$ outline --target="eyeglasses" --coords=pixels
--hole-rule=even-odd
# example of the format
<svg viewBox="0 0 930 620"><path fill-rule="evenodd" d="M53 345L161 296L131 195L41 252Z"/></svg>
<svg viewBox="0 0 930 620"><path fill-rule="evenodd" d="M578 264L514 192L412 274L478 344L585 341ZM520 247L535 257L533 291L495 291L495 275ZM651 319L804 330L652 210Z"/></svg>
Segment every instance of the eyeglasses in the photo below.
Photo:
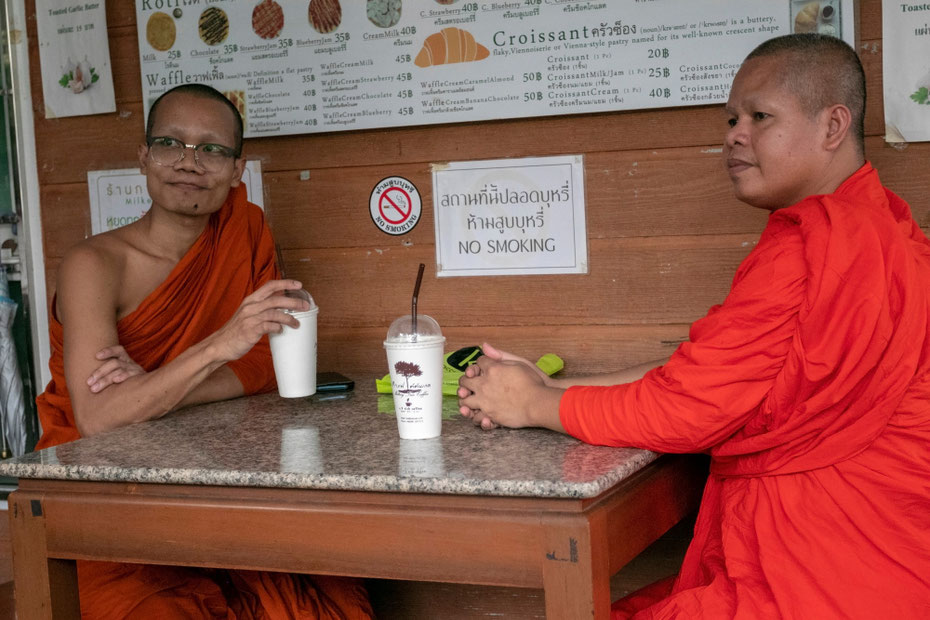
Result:
<svg viewBox="0 0 930 620"><path fill-rule="evenodd" d="M229 160L236 158L236 151L229 147L212 143L204 143L196 145L187 144L175 138L166 136L160 136L151 138L148 144L150 155L155 163L164 166L172 166L183 159L188 148L193 149L195 162L208 172L219 172Z"/></svg>

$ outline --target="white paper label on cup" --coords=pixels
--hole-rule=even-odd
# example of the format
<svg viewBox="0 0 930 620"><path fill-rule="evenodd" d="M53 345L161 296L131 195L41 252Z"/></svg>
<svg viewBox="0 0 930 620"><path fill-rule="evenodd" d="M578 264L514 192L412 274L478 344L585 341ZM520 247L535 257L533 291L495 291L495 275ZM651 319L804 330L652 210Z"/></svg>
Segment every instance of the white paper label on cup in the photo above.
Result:
<svg viewBox="0 0 930 620"><path fill-rule="evenodd" d="M396 417L401 438L410 439L420 439L436 437L441 434L443 349L445 338L424 339L416 343L404 342L385 342L390 372Z"/></svg>

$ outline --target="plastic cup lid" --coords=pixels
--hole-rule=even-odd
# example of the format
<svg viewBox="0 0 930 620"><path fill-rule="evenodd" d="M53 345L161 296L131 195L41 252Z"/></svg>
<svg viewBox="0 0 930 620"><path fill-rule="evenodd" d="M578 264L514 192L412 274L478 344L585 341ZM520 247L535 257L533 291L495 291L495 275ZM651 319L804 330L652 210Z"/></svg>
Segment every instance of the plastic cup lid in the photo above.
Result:
<svg viewBox="0 0 930 620"><path fill-rule="evenodd" d="M310 304L310 308L307 310L284 310L285 313L295 315L311 312L318 308L310 294L306 291L302 289L295 290L288 290L283 294L287 297L298 299L302 299L306 301Z"/></svg>
<svg viewBox="0 0 930 620"><path fill-rule="evenodd" d="M416 342L423 339L441 338L442 334L441 330L437 322L431 317L427 315L417 314L417 330L414 334L411 315L405 315L395 320L391 325L388 331L386 341L391 342Z"/></svg>

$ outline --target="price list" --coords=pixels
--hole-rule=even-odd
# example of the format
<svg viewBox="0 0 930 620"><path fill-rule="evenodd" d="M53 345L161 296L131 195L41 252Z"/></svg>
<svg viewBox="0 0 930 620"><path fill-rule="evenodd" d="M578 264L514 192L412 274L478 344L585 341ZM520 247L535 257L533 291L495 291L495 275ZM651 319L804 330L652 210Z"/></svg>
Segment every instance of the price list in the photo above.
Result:
<svg viewBox="0 0 930 620"><path fill-rule="evenodd" d="M763 40L790 32L815 30L854 40L851 0L813 2L783 0L502 0L487 2L458 0L138 0L137 5L142 86L148 102L175 85L197 82L211 84L231 99L243 115L247 136L275 135L721 103L726 100L730 84L744 56ZM817 5L812 25L802 20ZM819 12L826 4L832 6L828 16Z"/></svg>

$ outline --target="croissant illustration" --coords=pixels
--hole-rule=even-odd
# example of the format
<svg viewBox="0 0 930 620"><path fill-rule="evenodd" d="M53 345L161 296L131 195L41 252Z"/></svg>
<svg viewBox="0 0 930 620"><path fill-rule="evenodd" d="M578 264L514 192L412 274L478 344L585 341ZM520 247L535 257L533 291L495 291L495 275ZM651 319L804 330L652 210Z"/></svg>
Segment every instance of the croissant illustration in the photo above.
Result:
<svg viewBox="0 0 930 620"><path fill-rule="evenodd" d="M810 2L799 10L795 19L795 33L804 33L816 31L820 6L819 2Z"/></svg>
<svg viewBox="0 0 930 620"><path fill-rule="evenodd" d="M490 53L488 49L475 41L474 37L470 32L454 27L449 27L427 37L420 51L413 62L418 66L423 67L453 63L477 61L488 57Z"/></svg>

